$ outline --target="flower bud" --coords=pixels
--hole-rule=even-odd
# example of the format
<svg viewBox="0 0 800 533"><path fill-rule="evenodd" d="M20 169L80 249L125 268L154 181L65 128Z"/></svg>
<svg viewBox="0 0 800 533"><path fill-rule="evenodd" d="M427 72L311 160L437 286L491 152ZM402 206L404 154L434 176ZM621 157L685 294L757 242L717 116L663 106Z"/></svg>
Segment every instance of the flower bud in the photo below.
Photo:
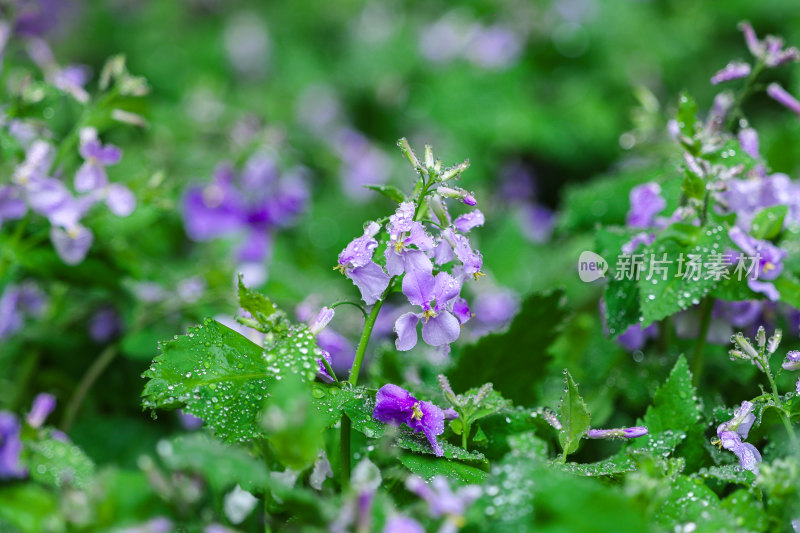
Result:
<svg viewBox="0 0 800 533"><path fill-rule="evenodd" d="M763 326L759 326L756 336L756 340L759 350L764 350L766 343L766 337L765 328Z"/></svg>
<svg viewBox="0 0 800 533"><path fill-rule="evenodd" d="M789 351L787 354L782 366L783 369L790 371L800 370L800 351Z"/></svg>
<svg viewBox="0 0 800 533"><path fill-rule="evenodd" d="M470 164L468 159L463 162L453 167L451 167L444 171L440 178L440 182L445 182L460 175L462 173L469 168Z"/></svg>
<svg viewBox="0 0 800 533"><path fill-rule="evenodd" d="M773 334L770 338L767 345L767 353L772 354L776 352L779 346L782 339L782 329L776 329Z"/></svg>
<svg viewBox="0 0 800 533"><path fill-rule="evenodd" d="M735 342L748 358L758 358L759 354L751 344L747 338L740 332L733 336L732 341Z"/></svg>
<svg viewBox="0 0 800 533"><path fill-rule="evenodd" d="M647 427L637 426L633 427L610 429L592 429L588 430L586 436L592 439L628 438L636 438L648 434L648 430Z"/></svg>
<svg viewBox="0 0 800 533"><path fill-rule="evenodd" d="M327 325L333 318L335 313L333 309L326 307L322 307L315 318L310 322L309 327L310 332L314 335L319 334Z"/></svg>

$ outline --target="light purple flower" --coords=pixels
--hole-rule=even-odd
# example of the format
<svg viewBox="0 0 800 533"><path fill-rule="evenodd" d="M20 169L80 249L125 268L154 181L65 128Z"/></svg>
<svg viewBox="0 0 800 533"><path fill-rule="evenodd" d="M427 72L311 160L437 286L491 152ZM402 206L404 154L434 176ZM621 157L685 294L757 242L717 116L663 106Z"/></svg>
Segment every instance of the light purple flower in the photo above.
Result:
<svg viewBox="0 0 800 533"><path fill-rule="evenodd" d="M174 530L174 526L171 520L165 517L156 517L146 522L119 530L119 533L168 533ZM212 525L205 528L204 533L210 533L214 531L214 533L222 533L218 530L211 530Z"/></svg>
<svg viewBox="0 0 800 533"><path fill-rule="evenodd" d="M425 533L423 526L418 522L411 518L399 515L395 515L388 520L383 530L383 533Z"/></svg>
<svg viewBox="0 0 800 533"><path fill-rule="evenodd" d="M623 254L629 255L633 254L640 245L644 245L646 246L652 243L655 239L655 233L642 232L633 236L630 241L622 245L621 250Z"/></svg>
<svg viewBox="0 0 800 533"><path fill-rule="evenodd" d="M395 343L398 350L405 351L409 350L417 344L417 325L420 319L423 321L422 332L423 340L428 344L435 347L449 344L458 338L460 331L460 322L452 313L449 307L450 302L458 296L461 286L457 280L445 272L441 272L434 277L430 272L413 272L405 275L402 284L402 290L411 304L422 308L422 312L417 314L412 312L406 313L400 316L395 323L395 330L398 335Z"/></svg>
<svg viewBox="0 0 800 533"><path fill-rule="evenodd" d="M644 328L639 324L634 324L630 326L621 334L616 338L616 342L628 352L633 352L642 349L648 340L658 336L658 329L655 323Z"/></svg>
<svg viewBox="0 0 800 533"><path fill-rule="evenodd" d="M390 276L399 276L405 272L420 271L431 272L433 267L432 263L425 253L434 247L434 240L425 230L421 223L413 220L416 206L413 202L402 202L394 215L390 216L389 223L387 227L390 239L385 250L386 266L387 271Z"/></svg>
<svg viewBox="0 0 800 533"><path fill-rule="evenodd" d="M122 152L118 147L110 144L103 145L98 138L95 128L84 128L80 133L81 141L79 150L84 162L76 173L74 181L75 190L79 192L87 192L99 190L108 185L108 177L106 167L116 165L121 160Z"/></svg>
<svg viewBox="0 0 800 533"><path fill-rule="evenodd" d="M627 225L634 228L648 228L652 226L656 215L666 207L666 202L661 195L661 188L657 183L651 182L634 187L630 193L630 202L631 206L626 219Z"/></svg>
<svg viewBox="0 0 800 533"><path fill-rule="evenodd" d="M519 56L522 50L522 41L510 28L496 24L488 27L481 27L473 32L473 37L465 52L466 58L477 66L488 69L497 69L509 67Z"/></svg>
<svg viewBox="0 0 800 533"><path fill-rule="evenodd" d="M31 409L26 418L28 424L34 428L40 428L44 423L46 419L56 406L56 399L53 395L45 393L40 393L34 398Z"/></svg>
<svg viewBox="0 0 800 533"><path fill-rule="evenodd" d="M395 425L407 424L415 433L422 432L428 440L436 456L443 456L444 452L436 437L444 432L444 423L445 415L443 410L432 403L418 400L406 390L392 384L387 384L379 389L376 396L376 404L373 414L374 418L384 423Z"/></svg>
<svg viewBox="0 0 800 533"><path fill-rule="evenodd" d="M596 439L629 438L637 438L648 434L648 430L647 427L639 426L634 427L630 427L611 429L589 429L586 434L587 438Z"/></svg>
<svg viewBox="0 0 800 533"><path fill-rule="evenodd" d="M365 230L365 234L351 241L338 257L338 264L335 268L339 270L358 287L365 303L372 305L381 297L388 286L390 278L379 265L372 260L373 253L378 244L374 236L379 231L378 224L372 223Z"/></svg>
<svg viewBox="0 0 800 533"><path fill-rule="evenodd" d="M740 22L739 29L743 32L747 46L752 55L763 60L767 67L776 67L786 63L800 59L800 52L794 47L783 49L783 41L781 38L769 35L763 40L758 39L751 25L747 22Z"/></svg>
<svg viewBox="0 0 800 533"><path fill-rule="evenodd" d="M471 325L471 332L476 335L482 335L502 329L510 323L519 310L519 299L514 291L499 288L497 289L491 288L479 292L475 297L471 308L474 316Z"/></svg>
<svg viewBox="0 0 800 533"><path fill-rule="evenodd" d="M65 230L62 227L52 226L50 230L50 239L57 253L63 262L73 266L79 264L84 260L93 241L94 237L92 232L83 226L77 225Z"/></svg>
<svg viewBox="0 0 800 533"><path fill-rule="evenodd" d="M202 427L204 423L203 419L195 416L182 410L178 410L177 413L179 422L181 426L188 431L194 431Z"/></svg>
<svg viewBox="0 0 800 533"><path fill-rule="evenodd" d="M100 309L93 314L89 322L89 335L96 343L106 343L122 331L122 324L118 314L113 308L108 307Z"/></svg>
<svg viewBox="0 0 800 533"><path fill-rule="evenodd" d="M762 241L744 233L739 227L734 227L729 230L729 235L732 240L744 253L746 258L757 258L758 262L752 275L748 276L748 286L755 292L765 294L770 300L775 301L781 296L771 281L775 280L783 270L783 262L786 252L767 241ZM738 260L731 257L733 263Z"/></svg>
<svg viewBox="0 0 800 533"><path fill-rule="evenodd" d="M406 487L425 501L428 505L431 517L436 518L444 516L457 522L463 517L470 505L481 496L482 490L480 486L474 485L466 485L453 492L446 478L442 476L436 476L428 483L418 476L410 476L406 481Z"/></svg>
<svg viewBox="0 0 800 533"><path fill-rule="evenodd" d="M349 128L344 128L336 134L334 148L341 159L342 163L340 174L343 189L346 195L354 200L362 202L372 198L371 192L364 185L383 184L388 180L392 166L391 161L385 153L371 143L369 139L359 132Z"/></svg>
<svg viewBox="0 0 800 533"><path fill-rule="evenodd" d="M309 324L308 328L310 332L316 336L328 325L335 315L335 310L327 307L322 307L314 318Z"/></svg>
<svg viewBox="0 0 800 533"><path fill-rule="evenodd" d="M788 352L782 366L785 370L792 371L800 370L800 351L793 351Z"/></svg>
<svg viewBox="0 0 800 533"><path fill-rule="evenodd" d="M452 222L456 229L462 233L468 233L475 227L483 226L485 222L485 218L483 214L480 210L476 209L468 213L461 215Z"/></svg>
<svg viewBox="0 0 800 533"><path fill-rule="evenodd" d="M761 456L757 449L751 444L741 441L746 438L755 420L755 416L753 412L753 403L744 400L739 408L735 409L733 418L729 421L720 424L717 429L717 433L721 446L726 449L733 452L739 460L741 468L758 473L758 467L757 463L761 461Z"/></svg>
<svg viewBox="0 0 800 533"><path fill-rule="evenodd" d="M8 284L0 297L0 340L9 337L18 331L23 325L25 316L40 316L44 310L45 304L45 297L39 288L31 282L26 282L18 285L14 284Z"/></svg>
<svg viewBox="0 0 800 533"><path fill-rule="evenodd" d="M751 128L744 128L738 132L738 139L741 147L747 154L756 159L760 157L759 152L759 142L758 135L755 129Z"/></svg>
<svg viewBox="0 0 800 533"><path fill-rule="evenodd" d="M712 76L710 81L712 85L747 77L751 72L751 66L747 63L739 61L731 61L721 70Z"/></svg>
<svg viewBox="0 0 800 533"><path fill-rule="evenodd" d="M16 220L24 217L27 211L27 206L23 198L23 193L22 189L15 185L5 185L0 187L0 227L2 227L3 222L7 220Z"/></svg>
<svg viewBox="0 0 800 533"><path fill-rule="evenodd" d="M521 219L521 229L526 238L530 241L536 243L545 243L551 239L555 226L556 218L554 212L550 209L544 206L536 204L521 205L519 212Z"/></svg>
<svg viewBox="0 0 800 533"><path fill-rule="evenodd" d="M21 426L17 418L11 413L0 410L0 479L21 478L26 476L27 472L24 466L20 463L20 456L23 446L20 437Z"/></svg>
<svg viewBox="0 0 800 533"><path fill-rule="evenodd" d="M769 96L782 105L794 113L800 116L800 102L793 96L778 84L773 82L769 84L766 91Z"/></svg>

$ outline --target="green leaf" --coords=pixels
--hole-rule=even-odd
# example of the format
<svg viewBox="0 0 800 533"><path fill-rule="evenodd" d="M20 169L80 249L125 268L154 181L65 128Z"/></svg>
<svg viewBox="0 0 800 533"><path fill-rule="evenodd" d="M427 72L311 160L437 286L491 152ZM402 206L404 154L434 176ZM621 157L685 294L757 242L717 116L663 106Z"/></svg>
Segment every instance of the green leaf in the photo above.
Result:
<svg viewBox="0 0 800 533"><path fill-rule="evenodd" d="M724 484L733 483L743 485L747 487L752 487L755 481L755 474L752 472L733 465L725 465L721 466L712 466L700 470L692 476L706 481L709 478L720 481Z"/></svg>
<svg viewBox="0 0 800 533"><path fill-rule="evenodd" d="M780 301L787 303L795 307L800 307L800 282L793 276L785 272L783 272L778 278L773 281L774 286L778 291L780 295Z"/></svg>
<svg viewBox="0 0 800 533"><path fill-rule="evenodd" d="M72 443L54 439L48 439L40 441L29 441L25 443L26 452L23 456L23 462L29 470L32 479L40 483L51 486L58 487L71 485L80 488L87 488L94 479L95 466L93 462L79 447Z"/></svg>
<svg viewBox="0 0 800 533"><path fill-rule="evenodd" d="M703 179L687 169L684 175L681 187L682 193L688 198L700 200L704 199L706 191L706 184Z"/></svg>
<svg viewBox="0 0 800 533"><path fill-rule="evenodd" d="M486 472L472 466L455 461L450 461L445 459L410 453L403 453L400 457L401 463L413 473L429 481L437 476L444 476L452 480L456 480L462 484L480 484L488 477Z"/></svg>
<svg viewBox="0 0 800 533"><path fill-rule="evenodd" d="M673 224L662 232L653 243L644 249L642 268L639 275L640 303L644 320L643 327L695 305L721 282L722 276L711 275L707 277L707 263L724 264L723 252L732 245L723 226L716 225L704 227L697 227L685 224ZM696 269L689 268L690 259L695 259L701 266Z"/></svg>
<svg viewBox="0 0 800 533"><path fill-rule="evenodd" d="M640 307L640 293L638 284L635 280L626 278L618 279L612 275L609 279L604 292L605 312L606 321L610 335L615 336L622 334L632 325L640 323L641 312Z"/></svg>
<svg viewBox="0 0 800 533"><path fill-rule="evenodd" d="M682 529L681 525L691 522L697 527L693 531L700 533L716 533L722 531L739 531L743 529L731 527L737 522L734 516L722 507L716 494L711 490L699 479L694 479L684 476L679 476L672 482L670 493L666 499L658 508L656 518L664 530L672 531Z"/></svg>
<svg viewBox="0 0 800 533"><path fill-rule="evenodd" d="M202 327L190 328L188 334L162 344L162 352L143 376L149 379L143 391L143 406L150 409L183 407L185 411L204 420L217 436L226 442L243 442L262 435L259 423L263 402L276 382L287 373L297 374L310 383L315 377L316 362L314 358L321 355L312 333L304 326L291 326L265 350L236 332L208 318Z"/></svg>
<svg viewBox="0 0 800 533"><path fill-rule="evenodd" d="M577 450L580 441L590 427L590 415L583 399L578 392L578 388L569 372L565 370L565 388L558 411L559 418L562 427L559 431L559 441L563 450L563 458Z"/></svg>
<svg viewBox="0 0 800 533"><path fill-rule="evenodd" d="M544 377L549 358L546 349L554 340L567 314L562 304L563 292L557 291L541 294L533 294L525 300L520 311L505 333L487 335L474 344L465 347L458 358L456 364L447 376L455 390L464 390L481 385L486 382L492 382L495 389L518 405L533 405L536 400L536 383ZM534 379L518 379L521 371Z"/></svg>
<svg viewBox="0 0 800 533"><path fill-rule="evenodd" d="M686 431L700 422L701 414L695 388L692 383L692 376L685 358L682 354L678 359L667 380L656 392L652 406L648 407L644 420L651 434L655 435L668 430L675 431Z"/></svg>
<svg viewBox="0 0 800 533"><path fill-rule="evenodd" d="M368 185L364 185L365 188L375 191L395 202L400 203L404 202L406 198L402 191L396 187L392 185L383 185L372 184Z"/></svg>
<svg viewBox="0 0 800 533"><path fill-rule="evenodd" d="M677 118L679 128L682 134L690 138L690 139L694 137L696 131L697 113L698 107L694 98L684 91L680 95Z"/></svg>
<svg viewBox="0 0 800 533"><path fill-rule="evenodd" d="M564 471L577 475L589 477L617 477L623 474L637 470L636 462L623 454L619 454L598 462L586 464L573 463L555 464L560 466Z"/></svg>
<svg viewBox="0 0 800 533"><path fill-rule="evenodd" d="M256 291L251 290L245 286L240 275L238 282L238 298L240 307L251 314L257 321L263 325L267 324L267 319L275 313L276 309L274 305L267 297Z"/></svg>
<svg viewBox="0 0 800 533"><path fill-rule="evenodd" d="M36 484L27 483L0 487L0 531L12 533L17 531L28 532L61 531L65 529L56 498L52 492Z"/></svg>
<svg viewBox="0 0 800 533"><path fill-rule="evenodd" d="M209 484L214 491L221 493L238 484L247 491L261 491L270 484L269 472L263 462L254 458L245 450L234 445L226 445L201 432L191 434L160 441L157 447L159 457L167 467L173 470L190 472L201 475Z"/></svg>
<svg viewBox="0 0 800 533"><path fill-rule="evenodd" d="M753 219L750 232L753 237L763 240L768 240L776 238L782 231L784 219L789 208L785 205L777 205L770 207L764 208L757 213Z"/></svg>

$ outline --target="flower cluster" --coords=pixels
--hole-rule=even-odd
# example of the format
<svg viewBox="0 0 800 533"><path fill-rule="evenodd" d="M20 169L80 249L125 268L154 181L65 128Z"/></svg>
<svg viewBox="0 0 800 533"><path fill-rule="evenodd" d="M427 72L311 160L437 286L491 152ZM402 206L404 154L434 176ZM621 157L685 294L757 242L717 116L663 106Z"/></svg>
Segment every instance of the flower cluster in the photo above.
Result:
<svg viewBox="0 0 800 533"><path fill-rule="evenodd" d="M717 429L717 436L721 447L732 452L738 457L741 468L758 473L758 464L761 460L761 456L758 450L752 444L742 441L748 437L749 432L755 421L755 415L752 411L754 406L751 402L744 401L739 408L735 409L732 419L719 425Z"/></svg>
<svg viewBox="0 0 800 533"><path fill-rule="evenodd" d="M59 257L68 265L80 264L86 256L94 238L92 231L80 223L93 205L104 202L113 214L122 217L130 215L136 207L136 199L132 192L123 185L109 182L106 167L116 164L121 160L121 150L115 146L101 143L95 128L83 128L80 133L79 151L84 161L76 173L73 180L74 190L79 194L74 194L60 177L61 171L55 164L56 149L44 139L35 139L29 144L24 161L15 168L11 184L0 186L0 222L23 218L29 209L47 218L51 225L50 238Z"/></svg>
<svg viewBox="0 0 800 533"><path fill-rule="evenodd" d="M21 439L22 425L17 416L10 412L0 410L0 480L14 478L24 478L27 474L27 470L20 462L20 456L24 447ZM51 394L41 393L35 397L31 409L26 418L25 422L32 428L37 429L42 427L46 419L55 408L56 400ZM56 430L51 430L51 437L66 440L66 436Z"/></svg>

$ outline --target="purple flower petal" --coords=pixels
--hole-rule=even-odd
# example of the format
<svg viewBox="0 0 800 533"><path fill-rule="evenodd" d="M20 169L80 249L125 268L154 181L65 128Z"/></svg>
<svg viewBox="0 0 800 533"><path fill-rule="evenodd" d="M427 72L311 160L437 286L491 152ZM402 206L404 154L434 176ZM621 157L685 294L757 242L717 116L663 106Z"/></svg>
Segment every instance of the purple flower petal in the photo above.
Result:
<svg viewBox="0 0 800 533"><path fill-rule="evenodd" d="M417 325L419 321L419 317L414 313L410 312L402 315L396 320L394 330L397 334L397 338L395 341L396 348L401 351L407 351L412 349L416 344L418 340L417 331Z"/></svg>
<svg viewBox="0 0 800 533"><path fill-rule="evenodd" d="M800 116L800 102L778 84L776 83L770 83L767 88L767 94L776 101L794 113Z"/></svg>
<svg viewBox="0 0 800 533"><path fill-rule="evenodd" d="M380 266L373 262L371 262L361 267L351 269L346 271L346 276L353 281L355 285L359 288L363 300L366 304L371 305L375 303L381 297L388 286L390 278L383 270Z"/></svg>
<svg viewBox="0 0 800 533"><path fill-rule="evenodd" d="M53 395L45 393L40 393L34 398L31 410L28 414L26 420L31 427L38 428L42 426L49 415L55 408L56 404L56 399Z"/></svg>
<svg viewBox="0 0 800 533"><path fill-rule="evenodd" d="M79 192L86 192L99 190L108 184L108 176L103 166L91 161L85 161L75 174L74 183L75 189Z"/></svg>
<svg viewBox="0 0 800 533"><path fill-rule="evenodd" d="M20 462L20 457L23 446L20 437L21 425L15 416L8 412L0 411L0 479L23 478L28 472Z"/></svg>
<svg viewBox="0 0 800 533"><path fill-rule="evenodd" d="M411 395L408 391L396 385L390 384L386 384L379 389L376 395L376 405L373 413L373 417L381 422L396 425L400 425L406 423L410 420L414 410L414 406L419 403L417 399Z"/></svg>
<svg viewBox="0 0 800 533"><path fill-rule="evenodd" d="M463 298L458 298L453 304L452 312L456 317L462 325L469 321L473 315L466 300Z"/></svg>
<svg viewBox="0 0 800 533"><path fill-rule="evenodd" d="M792 371L800 370L800 351L793 350L788 352L782 366L785 370Z"/></svg>
<svg viewBox="0 0 800 533"><path fill-rule="evenodd" d="M751 128L746 128L739 131L738 138L740 145L747 154L754 158L759 158L759 142L758 135L755 129Z"/></svg>
<svg viewBox="0 0 800 533"><path fill-rule="evenodd" d="M445 272L440 272L434 279L434 288L431 297L437 301L437 307L457 297L461 289L461 284L452 276Z"/></svg>
<svg viewBox="0 0 800 533"><path fill-rule="evenodd" d="M76 265L82 262L86 256L93 241L93 235L91 231L82 226L75 226L67 230L54 226L50 229L50 237L56 251L63 262L69 265Z"/></svg>
<svg viewBox="0 0 800 533"><path fill-rule="evenodd" d="M27 211L27 206L25 202L22 198L22 190L18 187L12 185L0 186L0 227L4 220L15 220L24 217Z"/></svg>
<svg viewBox="0 0 800 533"><path fill-rule="evenodd" d="M430 272L420 271L415 271L408 274L403 278L402 285L402 291L412 305L423 307L431 301L434 296L435 282L434 277Z"/></svg>
<svg viewBox="0 0 800 533"><path fill-rule="evenodd" d="M383 533L425 533L423 526L415 520L404 516L396 515L388 520L383 530Z"/></svg>
<svg viewBox="0 0 800 533"><path fill-rule="evenodd" d="M333 383L335 380L333 376L329 373L321 358L317 359L318 368L317 373L317 377L322 381L326 383ZM322 357L327 361L329 365L332 365L332 361L331 354L324 350L322 352Z"/></svg>
<svg viewBox="0 0 800 533"><path fill-rule="evenodd" d="M631 207L626 220L628 226L636 228L648 228L652 226L655 215L662 211L666 206L666 202L661 195L661 189L659 185L651 182L633 188L630 193L630 201Z"/></svg>
<svg viewBox="0 0 800 533"><path fill-rule="evenodd" d="M136 206L136 198L132 191L123 185L117 184L112 184L107 188L106 199L106 203L113 214L120 217L127 217L133 212Z"/></svg>
<svg viewBox="0 0 800 533"><path fill-rule="evenodd" d="M441 346L449 344L453 342L458 338L460 331L460 325L458 319L448 311L441 311L435 316L424 322L422 328L422 336L424 341L431 346Z"/></svg>
<svg viewBox="0 0 800 533"><path fill-rule="evenodd" d="M445 416L444 411L437 406L429 402L424 401L420 402L419 409L422 413L422 417L418 419L412 417L409 426L416 432L423 432L430 444L436 456L444 456L443 450L436 437L444 432L444 420Z"/></svg>
<svg viewBox="0 0 800 533"><path fill-rule="evenodd" d="M458 217L454 220L453 224L461 233L468 233L472 228L484 225L485 221L485 218L481 211L476 209L476 210Z"/></svg>
<svg viewBox="0 0 800 533"><path fill-rule="evenodd" d="M721 70L712 76L710 81L712 85L717 85L717 84L742 78L749 76L751 71L751 66L746 63L738 61L731 61Z"/></svg>

